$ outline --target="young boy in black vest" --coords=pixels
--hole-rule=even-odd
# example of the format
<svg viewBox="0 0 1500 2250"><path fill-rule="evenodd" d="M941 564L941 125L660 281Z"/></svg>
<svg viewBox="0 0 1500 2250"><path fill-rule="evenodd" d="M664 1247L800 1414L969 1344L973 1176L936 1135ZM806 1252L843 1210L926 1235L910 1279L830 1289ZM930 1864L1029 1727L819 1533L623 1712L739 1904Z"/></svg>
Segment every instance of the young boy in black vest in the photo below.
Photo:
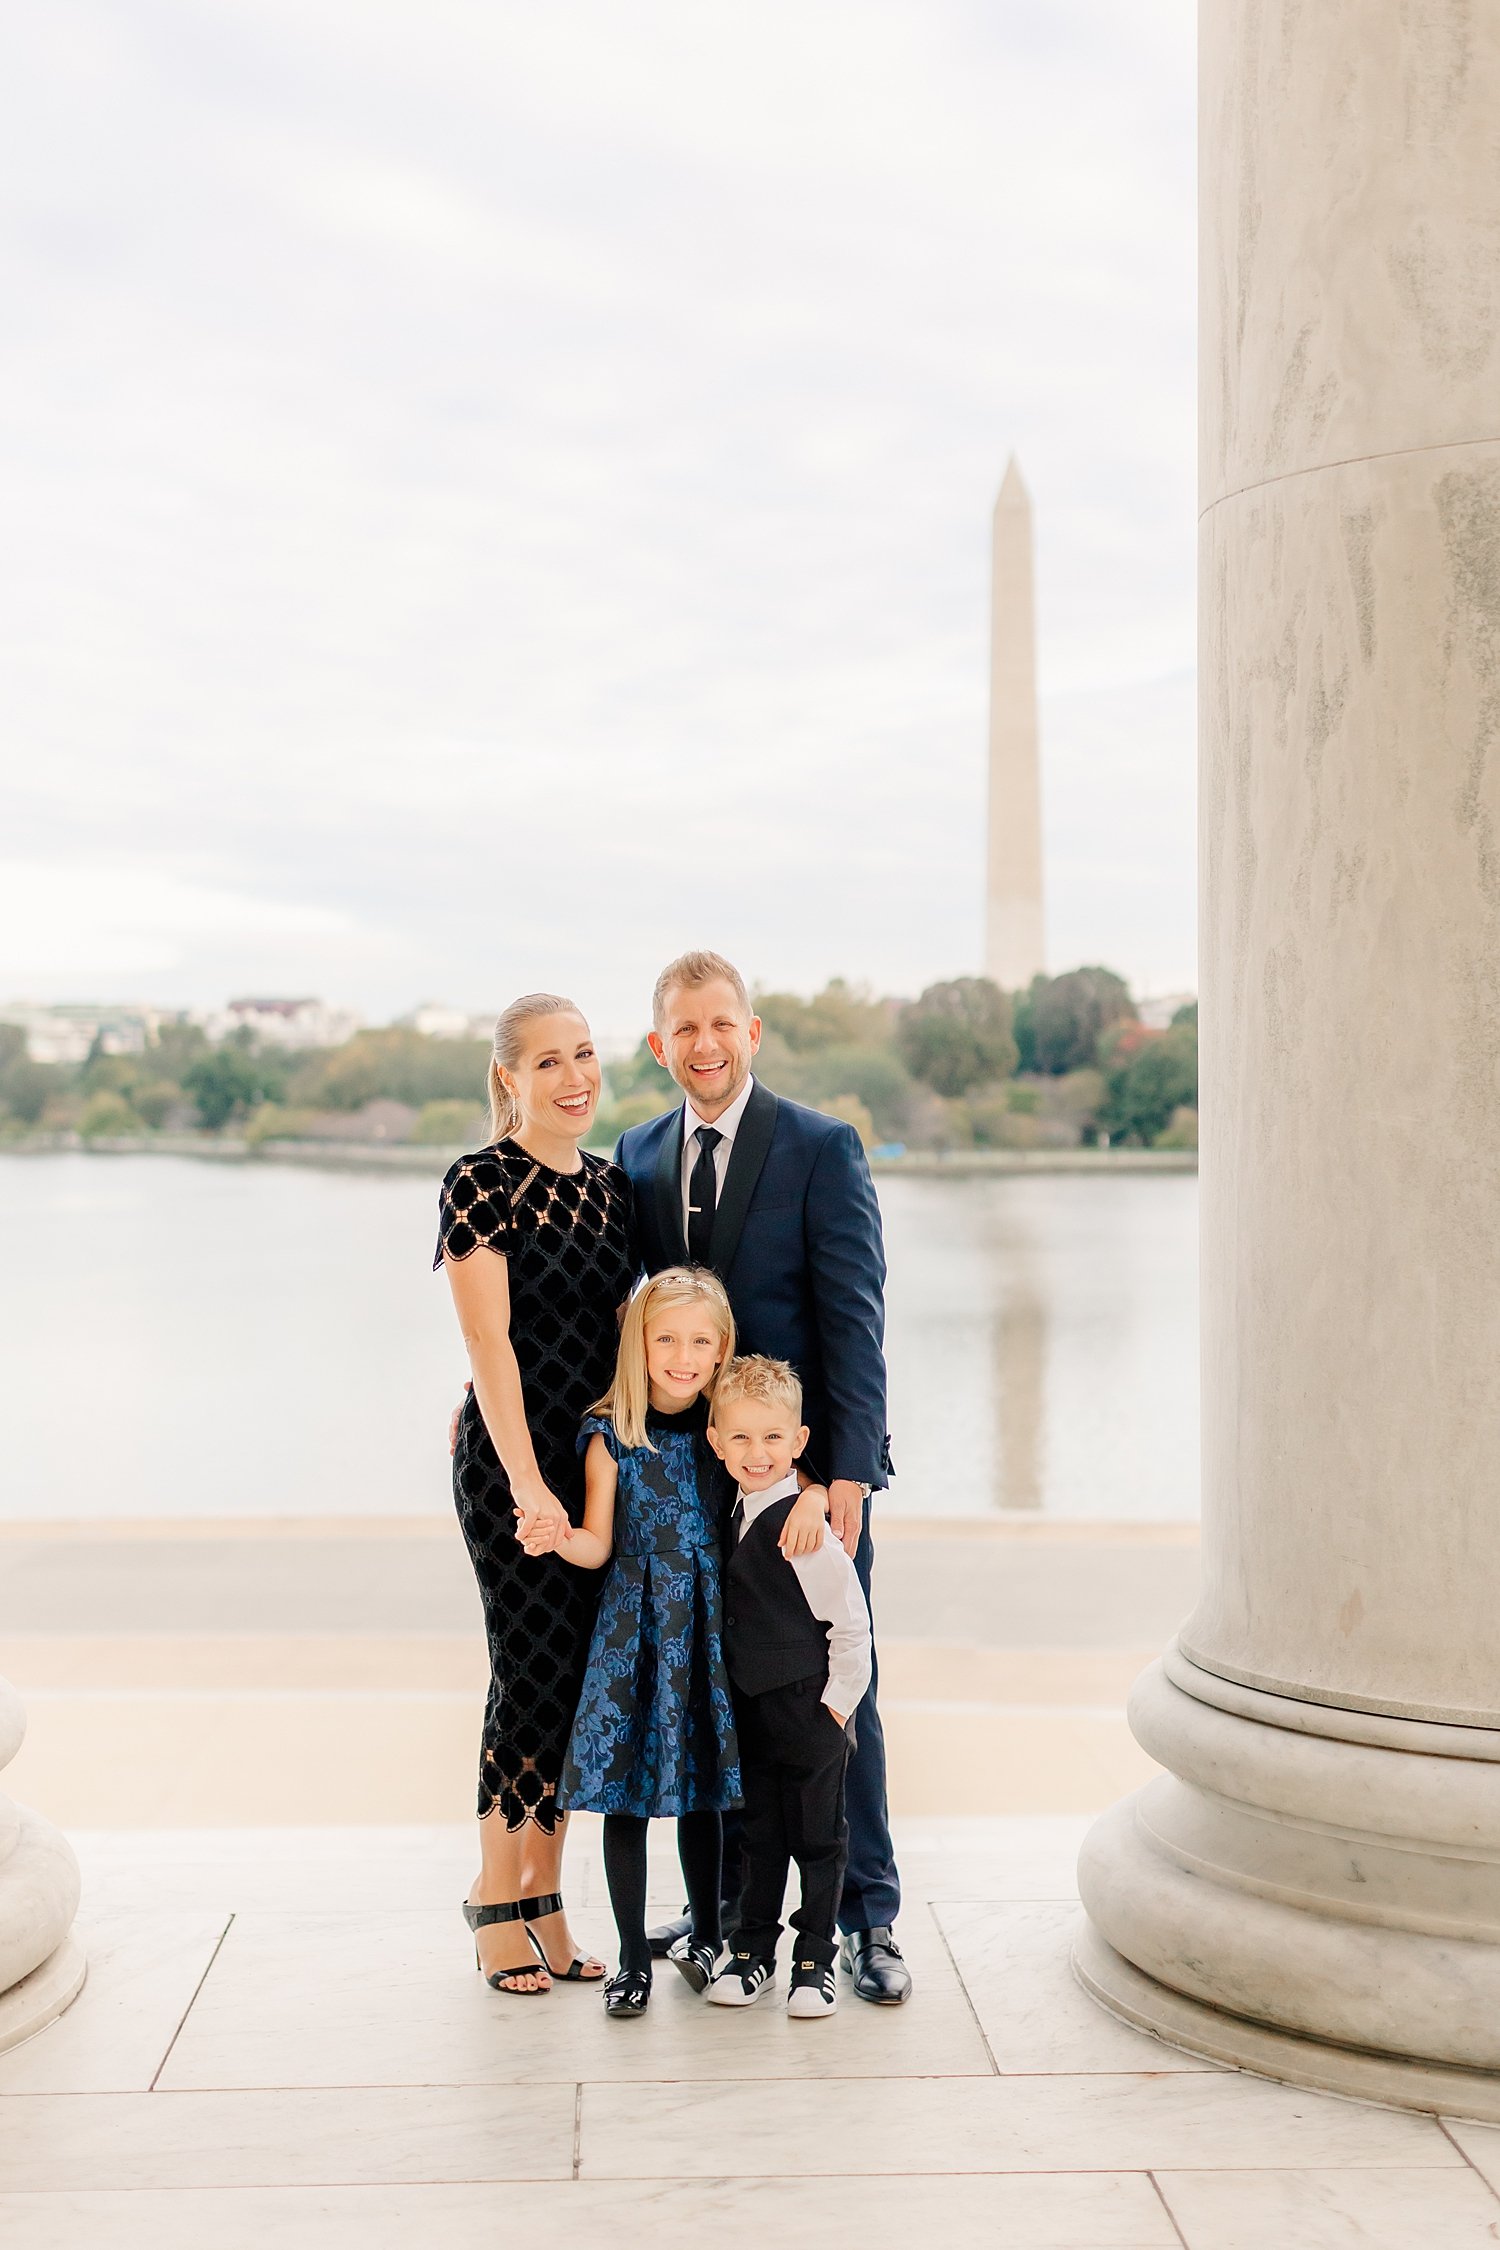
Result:
<svg viewBox="0 0 1500 2250"><path fill-rule="evenodd" d="M707 1991L715 2005L747 2006L772 1984L790 1861L798 1866L802 1898L790 1918L796 1937L787 2013L804 2018L830 2015L836 2007L836 1919L849 1845L844 1806L845 1772L852 1745L852 1717L871 1680L871 1635L868 1609L851 1559L826 1527L822 1548L793 1560L782 1553L777 1539L800 1490L795 1463L807 1442L800 1382L783 1361L747 1356L730 1361L716 1383L707 1436L738 1489L724 1551L724 1653L733 1691L743 1779L745 1879L729 1956Z"/></svg>

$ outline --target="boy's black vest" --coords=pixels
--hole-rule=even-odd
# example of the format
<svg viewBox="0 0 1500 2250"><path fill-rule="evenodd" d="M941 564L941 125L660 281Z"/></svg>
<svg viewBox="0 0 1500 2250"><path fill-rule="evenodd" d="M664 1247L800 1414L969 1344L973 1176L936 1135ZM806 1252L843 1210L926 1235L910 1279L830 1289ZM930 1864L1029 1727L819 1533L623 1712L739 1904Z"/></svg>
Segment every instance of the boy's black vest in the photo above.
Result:
<svg viewBox="0 0 1500 2250"><path fill-rule="evenodd" d="M828 1669L828 1624L812 1615L796 1571L776 1543L798 1496L794 1494L768 1506L739 1538L739 1515L731 1519L723 1573L725 1658L732 1685L743 1694L758 1695L814 1676L826 1684Z"/></svg>

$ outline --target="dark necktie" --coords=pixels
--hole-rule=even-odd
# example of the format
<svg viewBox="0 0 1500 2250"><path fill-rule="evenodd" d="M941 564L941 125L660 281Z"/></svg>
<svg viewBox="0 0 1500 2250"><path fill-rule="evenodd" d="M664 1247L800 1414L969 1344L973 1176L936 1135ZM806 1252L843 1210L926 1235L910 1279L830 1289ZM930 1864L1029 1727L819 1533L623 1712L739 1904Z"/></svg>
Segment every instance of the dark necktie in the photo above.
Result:
<svg viewBox="0 0 1500 2250"><path fill-rule="evenodd" d="M702 1125L697 1129L698 1153L688 1183L688 1203L687 1240L690 1259L696 1264L710 1264L710 1246L717 1201L717 1178L713 1152L724 1136L716 1129Z"/></svg>

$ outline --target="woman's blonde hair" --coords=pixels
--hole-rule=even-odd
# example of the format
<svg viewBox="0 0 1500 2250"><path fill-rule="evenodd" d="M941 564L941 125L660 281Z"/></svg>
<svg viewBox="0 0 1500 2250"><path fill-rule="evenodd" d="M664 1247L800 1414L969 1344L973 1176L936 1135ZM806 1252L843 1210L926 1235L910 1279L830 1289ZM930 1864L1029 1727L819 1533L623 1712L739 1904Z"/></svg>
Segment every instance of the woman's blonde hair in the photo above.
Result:
<svg viewBox="0 0 1500 2250"><path fill-rule="evenodd" d="M629 1302L622 1325L615 1376L608 1392L589 1411L610 1417L622 1446L655 1449L647 1435L646 1416L650 1396L645 1337L649 1320L663 1308L702 1300L709 1305L722 1346L717 1367L705 1387L704 1395L711 1400L719 1373L735 1353L734 1317L723 1285L712 1271L698 1266L664 1269L648 1281Z"/></svg>
<svg viewBox="0 0 1500 2250"><path fill-rule="evenodd" d="M517 998L500 1015L495 1023L487 1080L490 1115L490 1140L494 1143L514 1135L523 1121L520 1106L501 1070L514 1071L524 1054L526 1029L534 1019L571 1012L581 1014L572 1000L555 994L538 993Z"/></svg>

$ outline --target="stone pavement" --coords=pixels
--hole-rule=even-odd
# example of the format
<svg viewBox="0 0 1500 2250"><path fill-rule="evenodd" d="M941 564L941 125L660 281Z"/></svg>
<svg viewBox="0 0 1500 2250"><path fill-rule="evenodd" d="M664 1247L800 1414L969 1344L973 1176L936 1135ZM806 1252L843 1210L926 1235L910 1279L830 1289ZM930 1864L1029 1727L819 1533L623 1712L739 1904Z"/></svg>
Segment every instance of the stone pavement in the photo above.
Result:
<svg viewBox="0 0 1500 2250"><path fill-rule="evenodd" d="M426 2250L437 2242L514 2243L521 2235L579 2250L777 2245L779 2250L907 2250L923 2240L973 2250L1479 2250L1500 2241L1500 2131L1396 2114L1257 2081L1179 2054L1101 2015L1068 1973L1078 1818L906 1820L898 1838L910 1896L902 1930L919 1982L908 2009L882 2012L847 1999L831 2022L793 2024L769 1998L743 2016L706 2009L666 1970L643 2023L607 2023L595 1992L562 1986L538 2002L505 1997L482 1986L456 1906L472 1873L473 1832L462 1827L97 1833L79 1836L90 1981L69 2015L0 2060L0 2239L16 2250L199 2250ZM595 1822L580 1818L567 1872L581 1939L608 1947ZM666 1823L653 1840L653 1893L664 1907L678 1895Z"/></svg>
<svg viewBox="0 0 1500 2250"><path fill-rule="evenodd" d="M470 1802L484 1658L472 1573L451 1520L0 1526L0 1667L25 1694L31 1724L9 1785L68 1827L444 1822ZM875 1595L894 1806L905 1813L1082 1812L1125 1793L1152 1770L1125 1727L1127 1688L1193 1603L1197 1566L1196 1527L889 1519L880 1525Z"/></svg>

